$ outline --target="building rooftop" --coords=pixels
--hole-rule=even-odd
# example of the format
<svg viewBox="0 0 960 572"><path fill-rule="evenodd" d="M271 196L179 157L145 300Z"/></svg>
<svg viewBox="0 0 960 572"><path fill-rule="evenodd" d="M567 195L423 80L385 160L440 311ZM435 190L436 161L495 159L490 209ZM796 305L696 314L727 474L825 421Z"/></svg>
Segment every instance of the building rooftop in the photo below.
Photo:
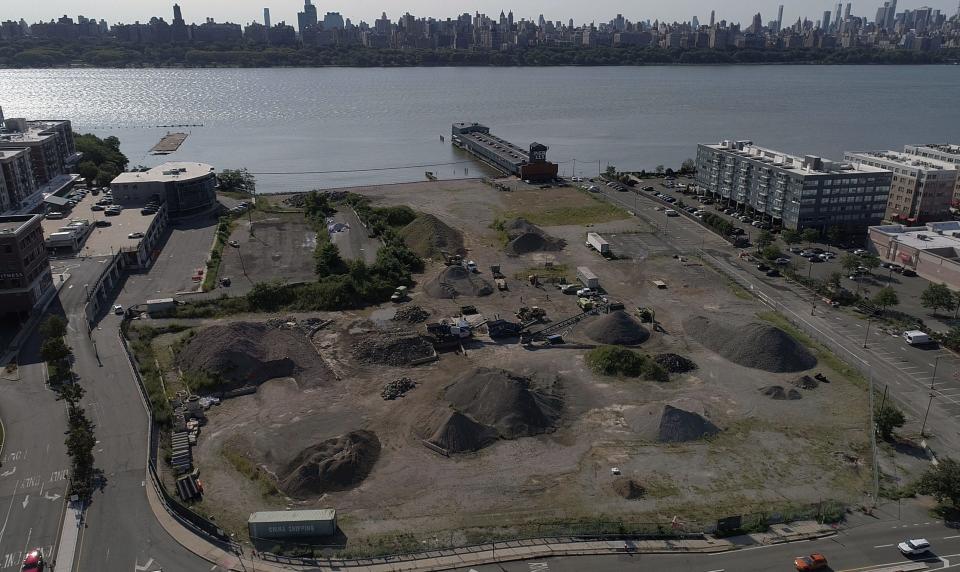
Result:
<svg viewBox="0 0 960 572"><path fill-rule="evenodd" d="M13 148L11 149L0 149L0 160L9 159L21 154L25 151L29 150L25 148Z"/></svg>
<svg viewBox="0 0 960 572"><path fill-rule="evenodd" d="M144 171L134 171L122 173L111 182L111 184L164 182L193 179L204 176L215 170L213 166L202 163L178 162L168 162Z"/></svg>
<svg viewBox="0 0 960 572"><path fill-rule="evenodd" d="M291 522L325 521L334 519L336 516L336 509L318 509L314 510L269 511L256 512L251 514L247 523L256 523L265 522L269 523L278 521Z"/></svg>
<svg viewBox="0 0 960 572"><path fill-rule="evenodd" d="M140 208L124 208L119 215L107 217L103 211L94 211L90 208L102 197L88 194L74 207L69 211L66 218L61 220L43 219L41 223L46 237L77 220L86 221L94 225L101 219L111 222L109 227L95 227L86 240L79 254L83 256L109 256L121 251L137 250L142 239L128 237L132 233L147 232L157 214L142 215Z"/></svg>
<svg viewBox="0 0 960 572"><path fill-rule="evenodd" d="M916 169L919 171L954 171L958 170L958 166L952 163L931 158L895 151L868 151L864 152L848 152L845 154L848 158L867 157L883 161L889 164L910 169Z"/></svg>
<svg viewBox="0 0 960 572"><path fill-rule="evenodd" d="M865 165L853 165L847 162L838 162L827 160L813 155L799 156L754 145L752 141L735 141L725 140L715 144L703 144L704 146L715 150L724 151L732 154L768 164L773 167L810 175L826 175L847 173L854 174L885 173L887 170Z"/></svg>
<svg viewBox="0 0 960 572"><path fill-rule="evenodd" d="M923 148L927 148L942 152L946 154L956 155L960 156L960 145L952 144L916 144L909 147Z"/></svg>
<svg viewBox="0 0 960 572"><path fill-rule="evenodd" d="M40 120L36 121L25 121L25 130L21 131L17 131L10 128L0 130L0 144L4 144L8 146L12 143L19 143L28 144L43 141L55 135L49 130L67 122L67 120ZM8 119L8 126L17 121L17 119Z"/></svg>
<svg viewBox="0 0 960 572"><path fill-rule="evenodd" d="M960 249L960 221L949 221L943 222L929 223L923 226L909 227L902 225L887 225L871 227L871 229L892 237L898 242L910 247L920 250L934 250L946 248Z"/></svg>
<svg viewBox="0 0 960 572"><path fill-rule="evenodd" d="M22 215L0 216L0 235L15 234L19 232L35 219L41 219L41 215Z"/></svg>

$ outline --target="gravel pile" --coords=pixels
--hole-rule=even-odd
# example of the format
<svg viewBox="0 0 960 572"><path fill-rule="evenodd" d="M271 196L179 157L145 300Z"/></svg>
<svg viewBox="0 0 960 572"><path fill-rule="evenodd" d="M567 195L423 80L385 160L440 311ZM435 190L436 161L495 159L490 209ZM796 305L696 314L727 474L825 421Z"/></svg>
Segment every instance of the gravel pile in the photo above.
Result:
<svg viewBox="0 0 960 572"><path fill-rule="evenodd" d="M783 386L776 385L761 388L760 392L764 395L774 400L798 400L802 398L802 394L795 389L786 390Z"/></svg>
<svg viewBox="0 0 960 572"><path fill-rule="evenodd" d="M381 445L377 435L371 432L362 430L352 432L324 441L301 452L279 475L278 488L291 497L301 499L317 496L327 492L347 490L357 485L368 476L380 455Z"/></svg>
<svg viewBox="0 0 960 572"><path fill-rule="evenodd" d="M404 395L408 392L416 387L416 382L411 379L403 376L402 378L392 381L386 384L381 391L381 395L384 400L394 400Z"/></svg>
<svg viewBox="0 0 960 572"><path fill-rule="evenodd" d="M488 282L461 266L451 266L445 268L432 280L424 286L424 290L430 297L441 299L451 299L461 296L473 297L486 296L493 293L493 288Z"/></svg>
<svg viewBox="0 0 960 572"><path fill-rule="evenodd" d="M366 364L401 366L409 365L414 361L434 356L434 349L431 343L424 337L407 331L399 330L386 332L375 332L356 335L352 341L352 354L360 362Z"/></svg>
<svg viewBox="0 0 960 572"><path fill-rule="evenodd" d="M256 387L271 379L287 377L293 377L301 388L317 387L335 379L335 374L299 329L279 329L264 323L234 322L229 324L212 326L202 329L183 346L176 357L177 365L184 371L204 372L223 381L218 390L225 391L246 387Z"/></svg>
<svg viewBox="0 0 960 572"><path fill-rule="evenodd" d="M640 323L625 312L621 310L600 317L594 320L585 327L584 332L592 340L598 343L609 345L631 346L641 344L649 338L650 334Z"/></svg>
<svg viewBox="0 0 960 572"><path fill-rule="evenodd" d="M819 386L819 381L813 377L807 375L803 375L794 380L792 384L801 389L808 390L813 390Z"/></svg>
<svg viewBox="0 0 960 572"><path fill-rule="evenodd" d="M466 253L463 236L460 232L450 227L434 215L426 214L421 214L416 219L400 230L399 234L409 248L423 258L440 258L443 252L462 255Z"/></svg>
<svg viewBox="0 0 960 572"><path fill-rule="evenodd" d="M498 437L496 430L478 423L469 417L457 411L450 411L448 416L442 421L437 429L427 441L451 453L465 453L477 451L496 441Z"/></svg>
<svg viewBox="0 0 960 572"><path fill-rule="evenodd" d="M671 353L658 354L653 358L656 363L665 369L670 373L686 373L697 369L697 364L686 357Z"/></svg>
<svg viewBox="0 0 960 572"><path fill-rule="evenodd" d="M392 319L394 321L412 324L422 323L430 316L430 312L419 306L405 306L398 309Z"/></svg>
<svg viewBox="0 0 960 572"><path fill-rule="evenodd" d="M682 409L669 405L664 405L658 426L657 441L663 443L679 443L697 440L715 435L721 430L700 414Z"/></svg>
<svg viewBox="0 0 960 572"><path fill-rule="evenodd" d="M524 219L519 218L505 223L505 229L509 240L505 249L506 253L512 255L520 255L543 251L558 251L563 249L567 243L563 240L553 237L535 225Z"/></svg>
<svg viewBox="0 0 960 572"><path fill-rule="evenodd" d="M784 331L768 324L758 323L735 323L726 318L713 319L702 316L697 316L684 321L684 328L688 334L704 346L732 362L744 366L774 373L800 372L816 367L817 360L807 349Z"/></svg>
<svg viewBox="0 0 960 572"><path fill-rule="evenodd" d="M614 491L620 496L628 500L638 500L644 497L646 493L646 489L639 483L635 480L623 477L615 479L612 485Z"/></svg>

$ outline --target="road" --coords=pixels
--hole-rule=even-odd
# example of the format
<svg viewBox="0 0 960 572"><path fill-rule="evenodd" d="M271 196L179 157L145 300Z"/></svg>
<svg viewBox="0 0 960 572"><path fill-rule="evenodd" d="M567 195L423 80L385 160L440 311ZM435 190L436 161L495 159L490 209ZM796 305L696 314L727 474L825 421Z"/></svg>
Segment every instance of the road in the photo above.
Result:
<svg viewBox="0 0 960 572"><path fill-rule="evenodd" d="M685 216L668 217L656 208L666 206L647 193L617 192L602 185L601 194L611 201L632 211L658 229L659 239L680 254L697 255L702 252L708 261L802 328L813 338L827 346L841 359L859 369L881 389L886 386L911 419L912 437L919 437L923 418L927 416L926 433L933 451L952 452L960 449L960 359L948 352L907 346L902 340L876 327L867 332L868 323L823 303L812 293L781 278L769 278L762 274L750 263L739 259L738 250L697 222ZM932 378L936 366L938 376Z"/></svg>

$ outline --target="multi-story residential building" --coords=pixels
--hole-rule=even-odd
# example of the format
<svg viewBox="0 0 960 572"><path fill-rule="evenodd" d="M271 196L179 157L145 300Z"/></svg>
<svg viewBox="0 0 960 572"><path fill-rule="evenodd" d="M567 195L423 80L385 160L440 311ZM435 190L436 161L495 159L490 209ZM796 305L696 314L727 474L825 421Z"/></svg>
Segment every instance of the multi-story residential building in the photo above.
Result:
<svg viewBox="0 0 960 572"><path fill-rule="evenodd" d="M40 215L19 215L15 216L0 216L0 315L15 314L24 316L40 303L53 287L52 275L45 246Z"/></svg>
<svg viewBox="0 0 960 572"><path fill-rule="evenodd" d="M716 144L699 144L697 156L697 182L700 187L716 197L746 209L750 209L764 218L790 229L816 228L822 231L835 226L853 229L879 224L885 212L892 175L888 170L865 165L858 166L826 160L812 155L800 157L756 146L750 141L727 141Z"/></svg>
<svg viewBox="0 0 960 572"><path fill-rule="evenodd" d="M950 144L926 144L922 145L906 145L904 152L910 154L954 164L960 169L960 145ZM960 174L958 174L957 181L953 197L954 208L960 208Z"/></svg>
<svg viewBox="0 0 960 572"><path fill-rule="evenodd" d="M0 213L21 208L24 200L38 190L34 178L29 149L23 149L0 149Z"/></svg>
<svg viewBox="0 0 960 572"><path fill-rule="evenodd" d="M67 120L48 120L32 121L17 118L4 121L5 128L0 133L0 149L29 149L34 178L38 186L42 186L56 177L67 172L69 166L78 159L71 123Z"/></svg>
<svg viewBox="0 0 960 572"><path fill-rule="evenodd" d="M848 152L844 155L846 160L859 165L866 165L891 171L893 175L885 216L885 220L914 224L946 219L950 218L950 209L957 187L958 165L942 161L895 151L875 151L871 152Z"/></svg>

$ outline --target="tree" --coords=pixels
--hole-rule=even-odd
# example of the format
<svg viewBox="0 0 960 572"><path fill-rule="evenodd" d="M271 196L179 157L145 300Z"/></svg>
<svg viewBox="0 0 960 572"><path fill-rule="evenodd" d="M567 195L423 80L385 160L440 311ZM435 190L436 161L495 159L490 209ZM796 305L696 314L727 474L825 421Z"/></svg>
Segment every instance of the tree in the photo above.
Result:
<svg viewBox="0 0 960 572"><path fill-rule="evenodd" d="M111 162L106 162L101 165L96 178L99 186L109 186L112 181L120 174L121 170L117 165Z"/></svg>
<svg viewBox="0 0 960 572"><path fill-rule="evenodd" d="M894 429L901 427L905 424L905 415L888 400L882 405L878 404L875 413L875 421L877 429L881 437L885 440L890 440L893 436Z"/></svg>
<svg viewBox="0 0 960 572"><path fill-rule="evenodd" d="M937 315L937 311L942 308L945 309L953 307L954 301L954 297L952 292L946 285L942 284L930 283L921 295L921 306L932 310L934 315Z"/></svg>
<svg viewBox="0 0 960 572"><path fill-rule="evenodd" d="M802 231L802 234L801 234L803 242L809 243L813 243L820 239L820 231L815 228L807 228Z"/></svg>
<svg viewBox="0 0 960 572"><path fill-rule="evenodd" d="M845 233L843 228L835 225L830 227L827 232L827 238L829 242L834 245L838 244L844 239Z"/></svg>
<svg viewBox="0 0 960 572"><path fill-rule="evenodd" d="M93 161L84 161L78 165L78 172L82 178L91 182L95 180L99 172L98 166Z"/></svg>
<svg viewBox="0 0 960 572"><path fill-rule="evenodd" d="M842 268L847 274L851 273L857 269L860 265L860 258L854 255L848 254L843 256L840 262Z"/></svg>
<svg viewBox="0 0 960 572"><path fill-rule="evenodd" d="M959 315L960 317L960 291L956 291L955 293L954 291L955 303L955 312L954 319L958 318Z"/></svg>
<svg viewBox="0 0 960 572"><path fill-rule="evenodd" d="M48 339L41 344L40 357L45 361L52 364L58 364L68 359L72 353L71 348L65 344L62 337L57 337Z"/></svg>
<svg viewBox="0 0 960 572"><path fill-rule="evenodd" d="M658 176L662 176L665 172L665 166L661 164L656 167L655 171Z"/></svg>
<svg viewBox="0 0 960 572"><path fill-rule="evenodd" d="M761 254L762 257L768 260L775 260L782 257L782 253L780 249L775 245L771 244L763 248Z"/></svg>
<svg viewBox="0 0 960 572"><path fill-rule="evenodd" d="M342 274L347 271L347 267L342 258L338 246L328 241L323 241L317 248L315 255L315 273L321 278L336 274Z"/></svg>
<svg viewBox="0 0 960 572"><path fill-rule="evenodd" d="M881 264L879 257L872 255L867 255L860 258L860 264L865 267L869 270L873 270L877 268Z"/></svg>
<svg viewBox="0 0 960 572"><path fill-rule="evenodd" d="M605 172L606 177L615 177L617 173L616 168L615 166L611 165L607 165Z"/></svg>
<svg viewBox="0 0 960 572"><path fill-rule="evenodd" d="M888 286L878 291L872 298L872 302L883 310L885 310L889 307L898 305L899 301L897 293L892 287Z"/></svg>
<svg viewBox="0 0 960 572"><path fill-rule="evenodd" d="M949 330L945 336L943 341L944 345L951 349L955 351L960 351L960 326L955 326Z"/></svg>
<svg viewBox="0 0 960 572"><path fill-rule="evenodd" d="M234 170L226 169L217 175L220 190L224 192L231 192L249 195L253 195L256 190L256 184L255 177L246 169L242 169Z"/></svg>
<svg viewBox="0 0 960 572"><path fill-rule="evenodd" d="M767 230L761 230L758 234L755 241L759 250L761 250L773 243L774 238L771 232Z"/></svg>
<svg viewBox="0 0 960 572"><path fill-rule="evenodd" d="M50 315L41 325L39 329L40 333L46 338L61 338L65 336L67 332L67 321L62 317L55 315Z"/></svg>
<svg viewBox="0 0 960 572"><path fill-rule="evenodd" d="M917 485L918 492L932 496L942 503L947 499L955 507L960 506L960 463L949 457L939 458L937 465L931 465L921 477Z"/></svg>
<svg viewBox="0 0 960 572"><path fill-rule="evenodd" d="M784 229L781 233L781 239L785 244L790 245L795 244L801 241L801 235L798 231L791 229Z"/></svg>
<svg viewBox="0 0 960 572"><path fill-rule="evenodd" d="M831 288L836 289L841 289L841 281L842 277L841 273L837 272L832 272L827 279L827 283Z"/></svg>
<svg viewBox="0 0 960 572"><path fill-rule="evenodd" d="M688 158L682 162L681 167L681 172L687 174L691 174L696 172L696 163L693 158Z"/></svg>

